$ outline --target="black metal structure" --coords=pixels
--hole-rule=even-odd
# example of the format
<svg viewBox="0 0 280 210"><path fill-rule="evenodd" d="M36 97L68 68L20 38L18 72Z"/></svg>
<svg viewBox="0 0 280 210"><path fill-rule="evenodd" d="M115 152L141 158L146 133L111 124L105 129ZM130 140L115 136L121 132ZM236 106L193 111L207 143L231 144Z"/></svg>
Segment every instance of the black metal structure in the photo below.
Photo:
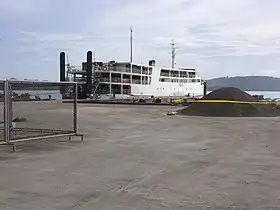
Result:
<svg viewBox="0 0 280 210"><path fill-rule="evenodd" d="M87 54L87 59L86 70L87 74L85 75L87 75L86 82L86 88L85 90L86 94L92 94L92 76L93 74L92 63L93 65L92 60L92 51L88 51Z"/></svg>
<svg viewBox="0 0 280 210"><path fill-rule="evenodd" d="M65 52L61 52L60 55L60 81L66 81L65 72Z"/></svg>
<svg viewBox="0 0 280 210"><path fill-rule="evenodd" d="M65 60L65 52L61 52L60 55L60 81L62 82L66 81L65 70L66 65ZM60 92L63 96L64 99L65 97L66 90L65 87L60 87Z"/></svg>

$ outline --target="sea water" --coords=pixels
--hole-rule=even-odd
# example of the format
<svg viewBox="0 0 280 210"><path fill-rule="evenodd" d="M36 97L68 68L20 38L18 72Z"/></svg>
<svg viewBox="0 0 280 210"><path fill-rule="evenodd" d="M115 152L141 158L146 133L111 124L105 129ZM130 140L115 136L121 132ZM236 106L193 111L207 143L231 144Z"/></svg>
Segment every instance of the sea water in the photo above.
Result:
<svg viewBox="0 0 280 210"><path fill-rule="evenodd" d="M266 98L271 99L280 98L280 91L244 91L247 93L251 95L263 95L265 99ZM206 92L208 93L212 92L210 91Z"/></svg>
<svg viewBox="0 0 280 210"><path fill-rule="evenodd" d="M51 91L45 90L28 91L20 91L17 90L13 91L13 92L19 95L28 93L29 94L31 99L35 98L36 96L41 98L42 99L49 99L49 96L51 96L51 98L57 100L61 100L62 98L62 96L59 90L49 90ZM3 91L0 90L0 94L3 94Z"/></svg>
<svg viewBox="0 0 280 210"><path fill-rule="evenodd" d="M266 98L272 99L279 98L280 98L280 91L246 91L248 94L253 95L263 95L265 99Z"/></svg>

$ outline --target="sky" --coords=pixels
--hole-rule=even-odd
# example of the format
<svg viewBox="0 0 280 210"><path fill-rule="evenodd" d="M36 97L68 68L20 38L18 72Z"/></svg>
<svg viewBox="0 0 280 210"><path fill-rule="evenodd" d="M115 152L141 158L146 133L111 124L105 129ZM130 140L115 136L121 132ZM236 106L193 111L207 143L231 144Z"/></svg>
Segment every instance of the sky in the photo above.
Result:
<svg viewBox="0 0 280 210"><path fill-rule="evenodd" d="M171 45L172 39L176 44L176 68L196 68L201 77L206 79L224 76L271 76L280 77L280 0L145 0L8 0L0 0L0 78L35 79L57 81L59 77L59 53L64 50L67 54L69 63L76 66L86 59L86 52L90 50L94 52L97 60L102 61L114 60L119 61L129 61L129 28L133 26L133 60L137 63L148 64L148 59L155 59L158 66L171 67Z"/></svg>

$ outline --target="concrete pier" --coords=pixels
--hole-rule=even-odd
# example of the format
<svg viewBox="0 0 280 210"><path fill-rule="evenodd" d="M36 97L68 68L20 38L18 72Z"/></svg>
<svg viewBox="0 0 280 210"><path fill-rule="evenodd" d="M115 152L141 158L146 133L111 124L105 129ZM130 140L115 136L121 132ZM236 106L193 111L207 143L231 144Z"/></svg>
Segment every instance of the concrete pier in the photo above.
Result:
<svg viewBox="0 0 280 210"><path fill-rule="evenodd" d="M23 143L17 146L17 152L12 153L10 147L0 147L0 209L7 210L13 209L29 210L33 209L48 210L81 210L104 209L108 210L141 209L163 210L168 209L192 209L196 210L205 209L280 209L280 149L279 132L280 118L212 118L173 116L165 116L170 107L159 106L99 105L81 104L79 110L79 131L86 135L84 143L75 140L61 139L47 140ZM67 104L56 104L61 107L59 111L67 110ZM51 114L56 109L50 109L45 119Z"/></svg>

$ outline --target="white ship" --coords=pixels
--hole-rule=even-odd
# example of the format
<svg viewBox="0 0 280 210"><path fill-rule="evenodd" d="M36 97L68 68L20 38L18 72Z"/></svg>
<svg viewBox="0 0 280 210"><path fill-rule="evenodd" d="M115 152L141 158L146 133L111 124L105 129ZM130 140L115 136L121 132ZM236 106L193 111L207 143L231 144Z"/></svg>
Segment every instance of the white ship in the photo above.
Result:
<svg viewBox="0 0 280 210"><path fill-rule="evenodd" d="M120 94L138 96L152 96L157 97L176 96L190 96L199 97L203 95L204 85L202 78L197 73L195 69L184 69L166 68L156 67L154 60L150 60L149 65L139 65L128 62L119 62L111 61L106 63L100 62L93 62L93 93L100 94ZM86 73L86 63L83 63L83 66L81 70L77 70L77 68L68 68L67 74L73 74L72 79L81 83L85 82L84 76Z"/></svg>
<svg viewBox="0 0 280 210"><path fill-rule="evenodd" d="M131 30L130 42L131 46L131 52L130 62L117 62L113 61L105 62L92 62L92 66L86 62L82 62L82 68L73 67L68 64L67 67L67 79L76 81L80 83L87 83L83 89L87 94L92 93L96 95L105 94L117 94L134 96L167 97L177 97L184 96L199 97L203 96L204 88L204 83L202 79L193 68L186 68L182 69L178 68L174 68L175 64L175 45L172 41L172 64L171 68L157 67L155 60L150 60L148 65L136 64L132 62L132 28ZM92 75L92 80L87 80L87 75ZM87 66L91 69L87 72ZM93 84L92 89L89 83Z"/></svg>

